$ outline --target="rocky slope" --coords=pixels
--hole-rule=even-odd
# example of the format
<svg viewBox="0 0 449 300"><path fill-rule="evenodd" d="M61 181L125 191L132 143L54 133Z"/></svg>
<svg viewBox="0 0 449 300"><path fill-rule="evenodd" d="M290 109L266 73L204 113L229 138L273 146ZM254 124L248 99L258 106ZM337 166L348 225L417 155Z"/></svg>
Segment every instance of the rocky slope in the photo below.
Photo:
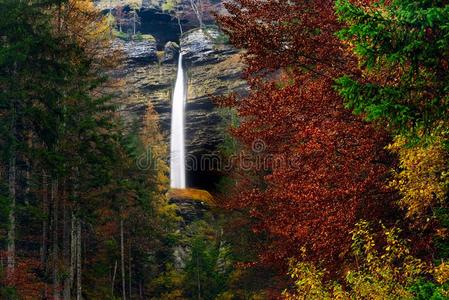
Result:
<svg viewBox="0 0 449 300"><path fill-rule="evenodd" d="M217 146L222 140L224 131L219 112L212 102L213 97L233 92L244 92L246 87L241 77L242 64L239 53L231 46L223 43L224 39L217 29L211 28L205 30L192 30L184 34L180 41L182 51L185 58L185 67L188 79L188 93L186 111L186 147L190 158L199 161L203 155L212 155L216 150ZM156 41L147 40L139 42L118 42L125 52L125 62L121 70L116 72L116 76L124 81L124 87L121 93L125 99L127 95L140 94L144 97L128 97L127 103L121 103L121 111L127 123L139 125L149 103L154 107L160 118L161 125L168 142L171 117L171 97L175 81L177 66L175 56L176 48L172 43L165 48L165 53L156 50ZM191 170L188 175L188 180L191 186L203 188L209 188L215 174L207 170Z"/></svg>

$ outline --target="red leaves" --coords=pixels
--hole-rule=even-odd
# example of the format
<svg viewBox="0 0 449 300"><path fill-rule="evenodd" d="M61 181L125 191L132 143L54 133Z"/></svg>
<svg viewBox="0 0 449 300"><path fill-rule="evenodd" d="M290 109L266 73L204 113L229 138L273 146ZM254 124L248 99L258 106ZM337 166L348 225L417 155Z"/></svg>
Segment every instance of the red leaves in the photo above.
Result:
<svg viewBox="0 0 449 300"><path fill-rule="evenodd" d="M36 270L40 270L41 266L39 262L35 260L26 258L16 258L16 262L15 271L12 275L7 277L5 271L5 275L0 273L0 286L12 288L19 297L21 299L27 300L40 299L45 292L46 284L39 280L36 274ZM6 261L7 253L0 253L0 260Z"/></svg>
<svg viewBox="0 0 449 300"><path fill-rule="evenodd" d="M352 69L353 61L341 51L342 47L334 35L339 26L333 14L333 1L264 1L238 0L236 4L227 5L231 15L220 17L221 23L235 44L246 49L247 75L252 90L247 97L238 101L230 101L237 110L241 120L240 126L233 131L234 136L248 149L257 138L265 142L265 152L257 154L284 163L261 166L254 165L246 174L236 165L236 172L241 172L234 197L230 197L229 206L247 210L255 222L254 230L269 233L270 241L261 255L262 260L268 262L285 263L288 257L299 255L299 247L306 246L310 258L332 266L348 252L350 241L350 231L358 218L377 218L388 201L387 192L383 189L384 181L389 169L388 160L383 149L387 142L386 134L359 119L343 108L342 100L333 90L333 78ZM244 176L253 178L251 184Z"/></svg>

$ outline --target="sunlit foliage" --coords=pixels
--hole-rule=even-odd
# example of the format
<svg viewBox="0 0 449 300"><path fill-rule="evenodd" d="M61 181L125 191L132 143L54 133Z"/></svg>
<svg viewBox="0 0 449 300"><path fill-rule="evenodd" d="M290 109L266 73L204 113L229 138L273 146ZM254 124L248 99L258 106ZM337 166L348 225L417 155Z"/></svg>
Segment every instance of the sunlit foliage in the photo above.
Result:
<svg viewBox="0 0 449 300"><path fill-rule="evenodd" d="M428 142L422 142L416 145L408 143L406 138L402 136L397 136L393 144L388 147L391 151L397 154L399 158L399 170L395 171L390 186L396 189L400 192L401 196L400 205L407 209L407 215L416 217L426 215L432 207L443 205L448 191L448 154L442 143L442 138L436 137Z"/></svg>
<svg viewBox="0 0 449 300"><path fill-rule="evenodd" d="M401 231L396 228L384 228L382 235L382 244L378 245L375 240L379 239L371 230L367 222L363 221L358 223L352 237L352 253L355 260L353 265L346 273L345 281L341 283L327 279L327 273L310 263L292 260L289 273L294 281L294 289L283 292L284 298L289 300L310 299L371 299L375 300L384 299L446 299L449 295L449 288L448 284L449 278L449 265L443 263L437 266L428 265L421 260L411 255L407 244L400 236Z"/></svg>

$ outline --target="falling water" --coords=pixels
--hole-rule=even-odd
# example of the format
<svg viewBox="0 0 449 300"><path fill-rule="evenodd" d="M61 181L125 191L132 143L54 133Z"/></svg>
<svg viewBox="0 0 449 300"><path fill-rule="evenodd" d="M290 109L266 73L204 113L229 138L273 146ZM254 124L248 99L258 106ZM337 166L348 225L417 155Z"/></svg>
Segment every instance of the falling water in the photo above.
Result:
<svg viewBox="0 0 449 300"><path fill-rule="evenodd" d="M179 55L177 78L173 95L172 106L171 133L171 137L170 170L171 168L170 177L170 184L171 188L186 188L185 161L185 149L184 126L185 112L186 92L186 88L184 72L182 65L182 54Z"/></svg>

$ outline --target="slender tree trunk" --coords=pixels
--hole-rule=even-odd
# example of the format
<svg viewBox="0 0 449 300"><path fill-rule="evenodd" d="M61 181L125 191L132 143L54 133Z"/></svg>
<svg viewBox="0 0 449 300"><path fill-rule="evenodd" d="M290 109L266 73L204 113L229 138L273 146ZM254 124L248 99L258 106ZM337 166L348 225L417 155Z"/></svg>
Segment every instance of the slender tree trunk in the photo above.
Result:
<svg viewBox="0 0 449 300"><path fill-rule="evenodd" d="M58 260L59 251L58 244L58 220L59 216L58 189L58 183L57 179L52 179L51 190L51 201L53 204L53 229L52 252L53 284L53 296L54 300L59 300L60 296L60 285L59 281Z"/></svg>
<svg viewBox="0 0 449 300"><path fill-rule="evenodd" d="M70 252L71 256L70 261L70 280L73 287L73 283L75 278L75 267L77 256L77 245L76 243L77 239L77 235L76 218L72 210L71 223L71 239Z"/></svg>
<svg viewBox="0 0 449 300"><path fill-rule="evenodd" d="M121 219L120 222L120 234L121 254L121 263L122 283L122 299L125 300L126 300L126 283L125 264L124 237L123 219Z"/></svg>
<svg viewBox="0 0 449 300"><path fill-rule="evenodd" d="M48 190L48 183L46 171L42 171L42 207L44 218L42 224L42 238L41 257L40 259L41 265L44 269L46 277L49 273L48 252L49 228L49 213ZM44 299L48 299L48 285L45 281L44 295Z"/></svg>
<svg viewBox="0 0 449 300"><path fill-rule="evenodd" d="M139 299L142 300L143 298L142 282L140 279L139 284Z"/></svg>
<svg viewBox="0 0 449 300"><path fill-rule="evenodd" d="M73 271L71 261L71 221L72 217L71 216L70 209L67 204L65 197L64 196L63 203L63 252L64 266L68 271L64 279L64 289L63 294L64 300L71 300L71 288L72 286L71 275Z"/></svg>
<svg viewBox="0 0 449 300"><path fill-rule="evenodd" d="M113 297L114 293L115 281L117 270L117 259L115 262L113 273L111 287L111 294Z"/></svg>
<svg viewBox="0 0 449 300"><path fill-rule="evenodd" d="M129 299L133 298L132 297L132 264L131 266L132 262L131 249L131 245L129 245L129 254L128 265L129 281L128 285L129 293Z"/></svg>
<svg viewBox="0 0 449 300"><path fill-rule="evenodd" d="M15 267L15 241L16 237L15 233L16 229L16 215L15 217L16 209L16 154L13 150L9 163L8 177L9 191L10 204L9 219L8 238L7 245L7 278L14 279Z"/></svg>
<svg viewBox="0 0 449 300"><path fill-rule="evenodd" d="M183 31L181 21L179 16L177 15L176 17L180 32L180 36L184 35L183 34Z"/></svg>
<svg viewBox="0 0 449 300"><path fill-rule="evenodd" d="M48 229L49 225L48 220L49 216L48 195L48 186L47 175L45 171L43 171L42 174L42 191L43 189L42 198L42 208L44 216L43 222L42 225L42 238L41 257L40 262L41 260L41 264L45 269L47 273L48 271L47 257L48 251Z"/></svg>
<svg viewBox="0 0 449 300"><path fill-rule="evenodd" d="M81 225L81 220L78 218L76 218L76 251L77 257L76 261L77 277L77 286L76 291L77 289L76 298L77 300L81 300L82 298L82 263L81 261L82 257L81 252L82 230Z"/></svg>
<svg viewBox="0 0 449 300"><path fill-rule="evenodd" d="M136 35L136 24L137 20L136 19L136 11L134 11L133 16L133 34Z"/></svg>
<svg viewBox="0 0 449 300"><path fill-rule="evenodd" d="M31 158L28 157L26 160L25 180L25 194L24 201L26 205L29 205L29 201L31 184L31 173L32 163ZM28 133L27 136L27 143L28 149L31 149L32 147L32 139L31 134Z"/></svg>
<svg viewBox="0 0 449 300"><path fill-rule="evenodd" d="M12 104L11 129L12 140L11 143L11 151L9 155L8 170L8 185L10 205L8 218L9 224L7 235L7 267L6 274L7 278L12 279L14 278L15 268L15 263L16 251L15 247L16 231L16 207L17 171L16 167L17 153L16 141L17 137L17 112L16 101L13 99ZM15 64L13 73L16 73L17 66Z"/></svg>
<svg viewBox="0 0 449 300"><path fill-rule="evenodd" d="M191 7L197 18L199 23L199 26L201 29L204 28L203 19L203 9L202 0L190 0Z"/></svg>

